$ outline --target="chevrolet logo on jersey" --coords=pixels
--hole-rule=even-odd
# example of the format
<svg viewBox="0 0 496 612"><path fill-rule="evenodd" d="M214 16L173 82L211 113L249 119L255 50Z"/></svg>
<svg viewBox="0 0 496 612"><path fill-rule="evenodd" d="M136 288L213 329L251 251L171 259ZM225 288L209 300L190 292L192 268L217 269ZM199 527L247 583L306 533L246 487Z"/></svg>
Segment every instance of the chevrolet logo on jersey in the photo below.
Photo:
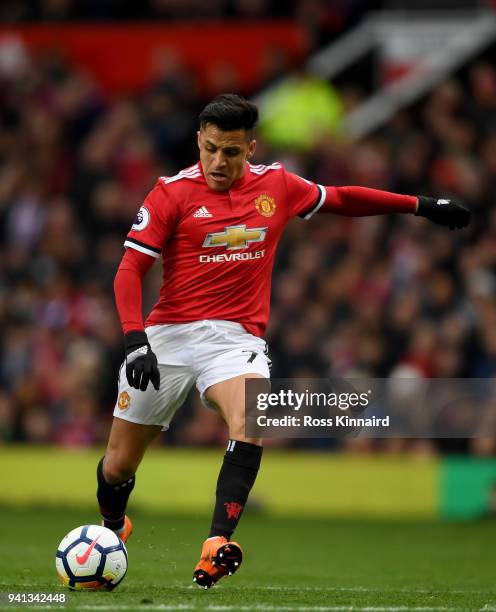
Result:
<svg viewBox="0 0 496 612"><path fill-rule="evenodd" d="M222 232L208 234L204 240L203 247L220 247L225 246L227 250L240 249L248 248L250 243L261 242L265 240L267 228L255 228L247 229L245 224L237 226L229 226Z"/></svg>

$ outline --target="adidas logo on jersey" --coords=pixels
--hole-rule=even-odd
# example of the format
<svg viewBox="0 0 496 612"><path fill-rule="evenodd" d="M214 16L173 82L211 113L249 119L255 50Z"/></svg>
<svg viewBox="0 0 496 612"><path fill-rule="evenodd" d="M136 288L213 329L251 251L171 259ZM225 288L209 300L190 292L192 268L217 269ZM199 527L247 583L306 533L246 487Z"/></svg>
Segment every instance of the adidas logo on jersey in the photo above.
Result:
<svg viewBox="0 0 496 612"><path fill-rule="evenodd" d="M193 217L198 218L208 218L213 216L207 209L205 206L201 206L193 215Z"/></svg>

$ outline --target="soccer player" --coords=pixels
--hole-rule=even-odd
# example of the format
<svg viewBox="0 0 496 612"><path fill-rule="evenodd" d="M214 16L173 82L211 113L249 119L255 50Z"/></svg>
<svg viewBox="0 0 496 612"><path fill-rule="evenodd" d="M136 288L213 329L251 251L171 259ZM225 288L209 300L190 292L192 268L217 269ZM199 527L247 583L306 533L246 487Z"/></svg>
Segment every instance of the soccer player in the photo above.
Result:
<svg viewBox="0 0 496 612"><path fill-rule="evenodd" d="M115 277L116 304L124 333L126 359L120 370L118 395L107 450L97 467L98 499L104 525L118 533L125 542L133 529L125 513L127 502L135 483L135 474L149 444L170 422L194 383L206 405L216 409L228 426L229 440L218 478L211 527L193 576L198 585L208 589L220 579L237 571L242 560L242 548L231 539L259 470L262 454L262 440L244 436L244 385L246 378L269 378L269 361L263 336L268 322L272 268L277 245L287 221L296 216L308 220L318 213L358 216L397 213L419 215L452 229L468 226L471 212L454 200L396 194L367 188L321 186L291 173L280 164L251 165L256 145L253 131L259 115L256 106L238 95L224 94L211 101L200 114L198 136L199 162L171 177L160 177L140 208L124 244L126 250ZM163 280L159 299L144 324L142 316L142 281L155 259L162 256Z"/></svg>

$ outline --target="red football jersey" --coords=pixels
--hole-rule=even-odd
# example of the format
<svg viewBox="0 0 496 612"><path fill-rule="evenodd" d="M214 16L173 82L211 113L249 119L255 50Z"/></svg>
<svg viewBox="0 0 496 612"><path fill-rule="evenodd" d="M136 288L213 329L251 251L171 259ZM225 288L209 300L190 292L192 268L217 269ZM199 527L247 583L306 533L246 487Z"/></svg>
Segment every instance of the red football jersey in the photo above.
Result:
<svg viewBox="0 0 496 612"><path fill-rule="evenodd" d="M260 337L264 335L269 316L272 269L277 245L286 223L294 216L309 218L322 206L326 198L325 188L287 171L281 164L275 163L267 166L247 164L245 174L227 191L221 192L210 189L205 181L200 162L172 177L161 177L146 199L125 242L125 246L155 257L163 256L163 282L159 298L146 321L146 326L168 323L183 323L206 319L218 319L239 322L249 332Z"/></svg>

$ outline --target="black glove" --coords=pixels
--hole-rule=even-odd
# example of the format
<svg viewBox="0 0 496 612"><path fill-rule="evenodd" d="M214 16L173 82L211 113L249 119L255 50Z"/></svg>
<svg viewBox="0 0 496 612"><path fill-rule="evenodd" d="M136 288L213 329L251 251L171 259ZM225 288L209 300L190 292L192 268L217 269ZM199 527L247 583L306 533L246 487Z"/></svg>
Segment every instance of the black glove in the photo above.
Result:
<svg viewBox="0 0 496 612"><path fill-rule="evenodd" d="M469 224L471 217L471 212L464 206L455 200L445 199L439 199L430 197L418 196L418 208L415 215L425 217L433 222L444 226L448 226L451 230L464 228Z"/></svg>
<svg viewBox="0 0 496 612"><path fill-rule="evenodd" d="M142 391L146 390L150 380L155 388L158 392L160 385L160 375L156 356L151 349L148 339L144 331L133 331L125 334L126 370L126 374L129 385Z"/></svg>

